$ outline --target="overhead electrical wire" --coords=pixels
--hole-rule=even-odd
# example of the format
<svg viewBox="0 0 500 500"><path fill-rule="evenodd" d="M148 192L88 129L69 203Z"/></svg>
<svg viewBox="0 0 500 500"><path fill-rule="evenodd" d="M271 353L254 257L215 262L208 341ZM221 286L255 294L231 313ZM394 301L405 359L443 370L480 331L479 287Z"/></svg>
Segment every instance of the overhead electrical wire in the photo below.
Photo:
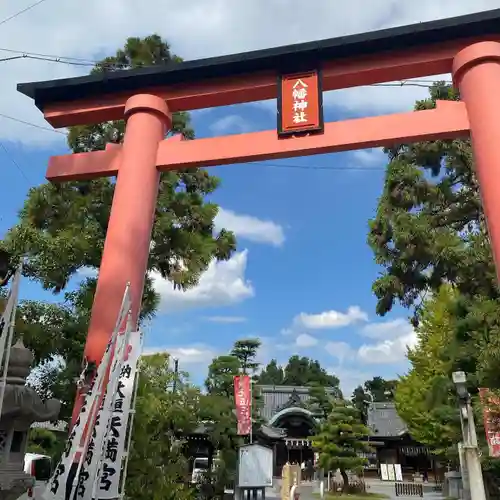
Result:
<svg viewBox="0 0 500 500"><path fill-rule="evenodd" d="M38 1L21 10L10 16L0 21L0 26L14 19L28 11L41 4L47 0L38 0Z"/></svg>
<svg viewBox="0 0 500 500"><path fill-rule="evenodd" d="M32 183L24 171L19 164L14 158L9 151L3 142L0 142L0 149L2 149L5 154L10 161L16 168L28 184L31 187Z"/></svg>

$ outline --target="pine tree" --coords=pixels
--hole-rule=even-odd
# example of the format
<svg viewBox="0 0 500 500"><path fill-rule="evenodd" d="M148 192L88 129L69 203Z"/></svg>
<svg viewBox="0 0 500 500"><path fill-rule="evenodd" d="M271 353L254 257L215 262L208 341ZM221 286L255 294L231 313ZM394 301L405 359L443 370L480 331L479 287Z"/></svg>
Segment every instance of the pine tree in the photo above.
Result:
<svg viewBox="0 0 500 500"><path fill-rule="evenodd" d="M253 374L259 366L259 363L255 361L255 359L262 342L258 339L242 339L235 342L232 350L231 355L239 359L241 364L241 368L244 374Z"/></svg>
<svg viewBox="0 0 500 500"><path fill-rule="evenodd" d="M344 400L336 400L331 412L325 421L321 424L318 435L312 438L313 446L319 453L319 464L324 470L333 471L339 469L344 482L343 487L344 492L349 492L349 479L346 471L359 471L367 463L367 459L359 455L363 452L371 451L367 439L370 430L361 422L361 417L357 409Z"/></svg>
<svg viewBox="0 0 500 500"><path fill-rule="evenodd" d="M87 268L99 269L115 185L114 179L102 178L97 180L66 182L61 184L45 183L30 189L16 224L8 231L0 242L0 250L7 250L15 262L22 256L26 257L23 274L53 293L65 292L58 305L39 301L23 301L18 311L28 329L20 321L16 327L17 333L23 333L26 346L34 352L39 374L37 385L40 395L57 397L63 404L60 418L68 418L74 402L75 380L81 370L81 362L96 283L96 277L82 279ZM153 317L159 304L159 296L154 288L151 272L156 272L173 283L174 287L184 289L194 286L213 260L228 260L237 246L232 232L216 229L214 223L219 207L205 199L218 188L219 180L203 168L162 173L156 209L151 248L142 303L141 319ZM116 53L97 64L91 73L175 63L182 60L170 51L168 43L156 34L142 38L132 37ZM70 127L68 137L68 146L73 153L91 152L105 149L107 143L122 143L126 123L121 120L89 125ZM180 133L187 139L195 138L188 112L173 113L172 133ZM81 282L67 292L67 284L73 279ZM61 361L61 366L55 366L54 359Z"/></svg>

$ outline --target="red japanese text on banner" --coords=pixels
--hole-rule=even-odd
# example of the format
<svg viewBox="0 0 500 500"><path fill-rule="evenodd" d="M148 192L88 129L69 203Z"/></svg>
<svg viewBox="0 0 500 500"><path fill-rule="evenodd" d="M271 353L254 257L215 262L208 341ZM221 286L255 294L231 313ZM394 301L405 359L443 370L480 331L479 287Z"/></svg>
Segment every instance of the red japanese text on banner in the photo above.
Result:
<svg viewBox="0 0 500 500"><path fill-rule="evenodd" d="M481 402L483 406L483 412L484 426L489 449L489 453L491 457L500 457L500 398L494 394L493 394L486 388L480 388L479 391Z"/></svg>
<svg viewBox="0 0 500 500"><path fill-rule="evenodd" d="M235 402L238 426L238 435L248 435L251 431L251 401L250 378L248 375L234 376L234 388Z"/></svg>

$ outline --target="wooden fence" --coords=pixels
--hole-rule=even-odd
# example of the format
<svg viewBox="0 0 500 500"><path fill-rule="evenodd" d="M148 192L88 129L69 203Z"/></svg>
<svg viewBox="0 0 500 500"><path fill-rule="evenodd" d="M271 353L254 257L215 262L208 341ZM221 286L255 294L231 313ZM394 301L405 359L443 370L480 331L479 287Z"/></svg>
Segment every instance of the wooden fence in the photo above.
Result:
<svg viewBox="0 0 500 500"><path fill-rule="evenodd" d="M395 494L398 498L398 496L418 496L423 497L423 483L403 483L395 482Z"/></svg>

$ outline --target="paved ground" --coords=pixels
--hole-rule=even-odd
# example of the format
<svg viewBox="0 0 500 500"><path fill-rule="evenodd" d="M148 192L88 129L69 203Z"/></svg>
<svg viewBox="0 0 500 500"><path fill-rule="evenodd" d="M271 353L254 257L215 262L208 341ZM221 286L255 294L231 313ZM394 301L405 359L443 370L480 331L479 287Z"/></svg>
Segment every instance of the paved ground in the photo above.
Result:
<svg viewBox="0 0 500 500"><path fill-rule="evenodd" d="M382 494L387 495L390 499L407 500L416 500L420 497L412 496L402 496L396 497L394 483L387 482L383 482L379 480L374 479L372 480L367 480L366 483L369 488L369 492ZM439 492L433 491L432 484L424 484L424 499L429 500L444 500L443 495Z"/></svg>
<svg viewBox="0 0 500 500"><path fill-rule="evenodd" d="M371 480L367 480L368 492L384 494L392 500L418 500L420 497L412 496L402 496L396 497L394 483L384 482L375 479ZM314 494L319 492L319 482L302 483L299 490L300 494L300 500L319 500ZM432 491L432 483L424 486L424 500L444 500L443 495L439 492ZM276 499L280 497L281 480L276 479L273 488L266 488L266 499Z"/></svg>

